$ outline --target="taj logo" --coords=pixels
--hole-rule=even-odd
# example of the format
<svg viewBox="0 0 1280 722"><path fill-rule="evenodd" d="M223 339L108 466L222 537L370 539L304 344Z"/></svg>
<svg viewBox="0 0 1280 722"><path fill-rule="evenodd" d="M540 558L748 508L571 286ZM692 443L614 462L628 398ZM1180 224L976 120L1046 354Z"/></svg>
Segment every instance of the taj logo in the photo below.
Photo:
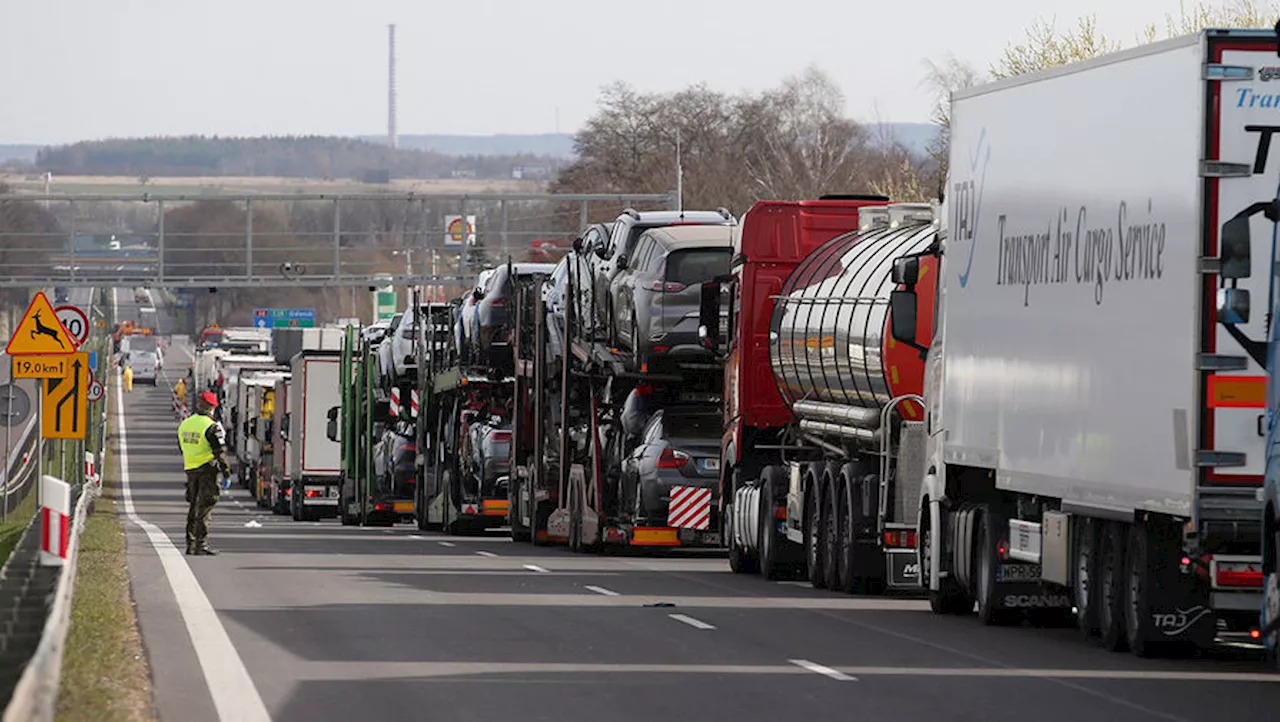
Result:
<svg viewBox="0 0 1280 722"><path fill-rule="evenodd" d="M1192 627L1200 620L1212 612L1203 606L1198 605L1188 609L1177 609L1172 613L1152 613L1153 625L1163 634L1168 637L1181 635Z"/></svg>
<svg viewBox="0 0 1280 722"><path fill-rule="evenodd" d="M967 246L967 250L965 264L958 277L961 287L967 286L974 260L976 247L975 241L978 232L986 173L991 151L986 139L986 129L983 128L973 149L969 154L968 168L953 169L962 177L951 184L949 244L959 244L960 248Z"/></svg>
<svg viewBox="0 0 1280 722"><path fill-rule="evenodd" d="M1267 66L1258 69L1258 79L1266 83L1275 79L1280 79L1280 67L1274 66Z"/></svg>

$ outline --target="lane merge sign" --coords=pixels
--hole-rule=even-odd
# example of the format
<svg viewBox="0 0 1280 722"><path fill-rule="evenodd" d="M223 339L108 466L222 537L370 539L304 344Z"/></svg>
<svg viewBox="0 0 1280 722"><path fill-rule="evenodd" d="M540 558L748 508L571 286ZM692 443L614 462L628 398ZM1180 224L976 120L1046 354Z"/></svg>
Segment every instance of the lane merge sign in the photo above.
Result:
<svg viewBox="0 0 1280 722"><path fill-rule="evenodd" d="M45 390L41 400L41 434L46 439L83 439L89 422L87 403L92 380L87 352L77 352L70 357L68 375L62 378L50 378L45 381Z"/></svg>

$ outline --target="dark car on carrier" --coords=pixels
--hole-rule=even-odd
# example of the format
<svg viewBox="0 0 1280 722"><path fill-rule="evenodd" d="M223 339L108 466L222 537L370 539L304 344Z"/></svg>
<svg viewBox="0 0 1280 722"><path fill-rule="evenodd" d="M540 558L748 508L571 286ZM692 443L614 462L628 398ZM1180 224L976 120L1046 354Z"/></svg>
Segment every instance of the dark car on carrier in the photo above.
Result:
<svg viewBox="0 0 1280 722"><path fill-rule="evenodd" d="M498 266L476 299L475 308L477 334L473 340L472 361L495 366L504 366L510 363L514 316L513 312L515 280L550 275L555 265L542 263L513 263Z"/></svg>
<svg viewBox="0 0 1280 722"><path fill-rule="evenodd" d="M654 411L622 461L622 490L624 508L634 509L636 525L696 527L702 521L713 531L718 525L711 512L717 508L721 436L723 432L722 412L717 404L694 404L667 407ZM710 504L704 510L691 511L681 519L670 518L669 512L673 487L691 487L711 490Z"/></svg>
<svg viewBox="0 0 1280 722"><path fill-rule="evenodd" d="M609 292L616 312L614 337L638 355L703 356L709 352L699 343L698 333L703 283L729 273L734 229L728 226L698 225L656 228L644 232L636 246L633 258L623 258L624 271L613 282Z"/></svg>
<svg viewBox="0 0 1280 722"><path fill-rule="evenodd" d="M592 287L588 303L593 306L594 318L598 328L606 332L616 330L621 324L617 320L626 318L613 304L614 298L610 293L611 285L626 267L635 267L633 260L641 236L648 230L672 226L737 226L737 219L727 210L722 208L715 211L661 211L641 212L628 208L613 222L609 238L604 242L584 240L584 250L591 265ZM617 336L611 336L610 341L617 341Z"/></svg>

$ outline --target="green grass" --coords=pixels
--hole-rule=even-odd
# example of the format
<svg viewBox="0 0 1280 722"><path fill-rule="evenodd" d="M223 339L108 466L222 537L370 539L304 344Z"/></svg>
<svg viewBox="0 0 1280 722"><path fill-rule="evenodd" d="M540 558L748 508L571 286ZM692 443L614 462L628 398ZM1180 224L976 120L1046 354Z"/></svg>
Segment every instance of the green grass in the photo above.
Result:
<svg viewBox="0 0 1280 722"><path fill-rule="evenodd" d="M150 673L137 625L126 564L124 531L116 507L115 474L105 474L102 492L79 540L78 569L71 614L71 624L63 657L63 665L56 716L57 722L149 722L156 719L151 703ZM107 469L111 468L111 454L108 450Z"/></svg>
<svg viewBox="0 0 1280 722"><path fill-rule="evenodd" d="M36 511L36 495L33 489L19 506L8 514L4 522L0 524L0 566L7 560L18 543L24 531L34 518Z"/></svg>

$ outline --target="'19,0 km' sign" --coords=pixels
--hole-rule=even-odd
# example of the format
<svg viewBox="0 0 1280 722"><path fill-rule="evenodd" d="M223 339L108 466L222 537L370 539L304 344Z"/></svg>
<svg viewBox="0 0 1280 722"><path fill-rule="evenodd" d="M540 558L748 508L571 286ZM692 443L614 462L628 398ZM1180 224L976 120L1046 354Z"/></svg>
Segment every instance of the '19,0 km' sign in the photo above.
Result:
<svg viewBox="0 0 1280 722"><path fill-rule="evenodd" d="M88 316L78 307L70 305L56 307L55 312L58 319L67 331L79 346L83 345L89 334Z"/></svg>

